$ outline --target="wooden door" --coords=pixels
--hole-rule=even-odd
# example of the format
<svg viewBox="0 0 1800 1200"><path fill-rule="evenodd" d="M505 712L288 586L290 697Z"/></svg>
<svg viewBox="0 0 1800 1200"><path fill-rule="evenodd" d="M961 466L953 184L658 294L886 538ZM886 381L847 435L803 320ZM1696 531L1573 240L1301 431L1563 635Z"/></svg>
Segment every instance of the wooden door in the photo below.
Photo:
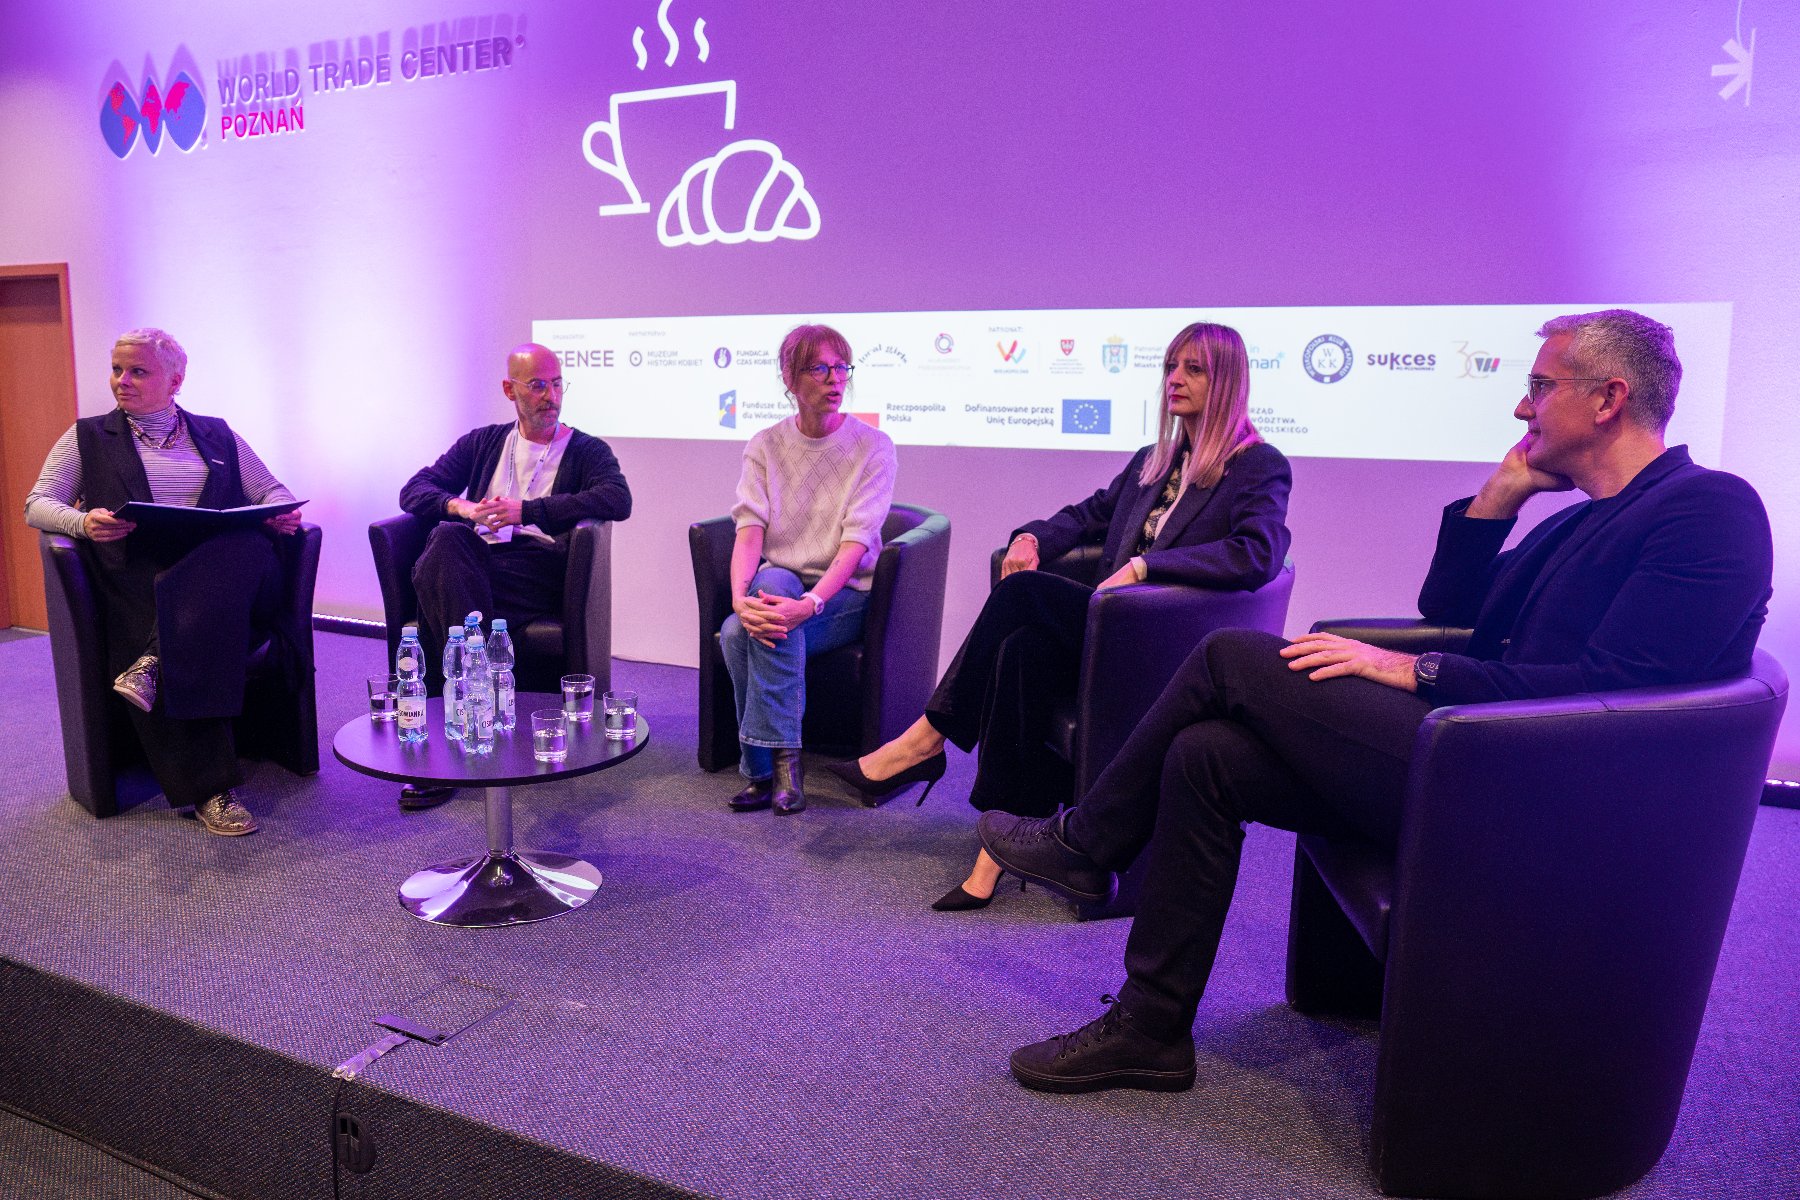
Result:
<svg viewBox="0 0 1800 1200"><path fill-rule="evenodd" d="M77 412L67 264L0 266L0 547L0 577L0 627L18 625L43 631L47 624L37 532L24 525L23 505L55 440L74 422Z"/></svg>

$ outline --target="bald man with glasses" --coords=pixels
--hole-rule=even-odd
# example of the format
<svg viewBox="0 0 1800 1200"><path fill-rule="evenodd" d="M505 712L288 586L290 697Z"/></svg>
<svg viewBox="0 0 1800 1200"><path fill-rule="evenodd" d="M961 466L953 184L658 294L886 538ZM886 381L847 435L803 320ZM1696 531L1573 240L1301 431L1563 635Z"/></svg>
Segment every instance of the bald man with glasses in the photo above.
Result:
<svg viewBox="0 0 1800 1200"><path fill-rule="evenodd" d="M1747 673L1771 592L1772 537L1762 502L1745 480L1693 464L1685 447L1664 445L1682 372L1670 328L1636 312L1611 310L1553 318L1514 414L1527 428L1477 494L1446 507L1419 605L1428 622L1474 628L1464 653L1405 654L1322 632L1287 641L1253 631L1223 630L1203 640L1078 806L1039 821L987 812L977 827L985 849L1004 869L1081 899L1107 899L1121 871L1146 847L1150 860L1124 957L1126 981L1107 1012L1079 1030L1022 1047L1011 1056L1012 1073L1026 1088L1067 1093L1122 1087L1180 1091L1195 1079L1192 1025L1218 949L1248 823L1396 845L1414 734L1435 707L1732 678ZM1579 489L1587 498L1545 518L1511 550L1503 549L1524 504L1536 494Z"/></svg>
<svg viewBox="0 0 1800 1200"><path fill-rule="evenodd" d="M436 462L415 474L401 490L400 505L407 513L435 525L412 572L428 665L438 665L448 629L472 610L505 618L514 629L561 610L569 531L582 519L622 521L631 515L632 496L614 453L603 440L562 424L559 414L567 387L556 355L545 346L527 343L510 352L501 390L516 411L514 421L478 428L463 436Z"/></svg>

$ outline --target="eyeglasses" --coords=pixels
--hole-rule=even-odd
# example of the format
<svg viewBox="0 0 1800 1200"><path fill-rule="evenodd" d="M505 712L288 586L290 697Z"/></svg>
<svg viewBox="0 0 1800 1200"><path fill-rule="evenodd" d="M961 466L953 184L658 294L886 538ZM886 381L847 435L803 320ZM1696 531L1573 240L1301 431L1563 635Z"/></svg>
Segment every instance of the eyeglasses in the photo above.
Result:
<svg viewBox="0 0 1800 1200"><path fill-rule="evenodd" d="M847 381L852 377L855 368L851 364L815 364L804 369L804 373L821 382L825 381L834 375Z"/></svg>
<svg viewBox="0 0 1800 1200"><path fill-rule="evenodd" d="M561 376L547 381L536 377L527 381L512 380L516 386L521 386L525 388L536 398L541 398L553 390L560 395L566 392L570 386Z"/></svg>
<svg viewBox="0 0 1800 1200"><path fill-rule="evenodd" d="M1540 402L1555 390L1559 384L1569 382L1605 382L1612 377L1547 377L1534 375L1527 378L1526 395L1534 404Z"/></svg>

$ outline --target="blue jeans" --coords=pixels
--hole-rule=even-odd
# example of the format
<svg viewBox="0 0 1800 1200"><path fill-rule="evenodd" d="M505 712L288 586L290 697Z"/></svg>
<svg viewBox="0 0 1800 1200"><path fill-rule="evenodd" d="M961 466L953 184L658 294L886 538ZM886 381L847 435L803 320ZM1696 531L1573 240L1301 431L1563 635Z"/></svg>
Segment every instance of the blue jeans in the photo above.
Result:
<svg viewBox="0 0 1800 1200"><path fill-rule="evenodd" d="M747 634L735 613L727 617L721 628L722 653L732 682L742 753L739 771L750 780L768 779L773 773L772 748L800 748L805 696L805 659L849 643L861 636L867 593L845 586L827 602L821 612L793 629L771 649ZM807 589L798 575L783 568L765 565L752 580L747 590L798 599Z"/></svg>

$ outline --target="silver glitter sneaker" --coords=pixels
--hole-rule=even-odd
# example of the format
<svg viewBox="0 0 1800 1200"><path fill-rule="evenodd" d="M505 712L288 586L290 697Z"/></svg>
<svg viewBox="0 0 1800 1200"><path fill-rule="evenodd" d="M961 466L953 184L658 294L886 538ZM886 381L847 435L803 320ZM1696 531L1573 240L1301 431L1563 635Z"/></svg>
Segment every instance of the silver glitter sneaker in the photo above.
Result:
<svg viewBox="0 0 1800 1200"><path fill-rule="evenodd" d="M254 817L237 799L233 790L228 789L199 803L194 810L195 816L208 832L222 836L240 836L254 833L259 827Z"/></svg>
<svg viewBox="0 0 1800 1200"><path fill-rule="evenodd" d="M145 712L151 712L156 699L159 677L159 659L155 656L147 654L140 657L114 680L113 690L134 706Z"/></svg>

